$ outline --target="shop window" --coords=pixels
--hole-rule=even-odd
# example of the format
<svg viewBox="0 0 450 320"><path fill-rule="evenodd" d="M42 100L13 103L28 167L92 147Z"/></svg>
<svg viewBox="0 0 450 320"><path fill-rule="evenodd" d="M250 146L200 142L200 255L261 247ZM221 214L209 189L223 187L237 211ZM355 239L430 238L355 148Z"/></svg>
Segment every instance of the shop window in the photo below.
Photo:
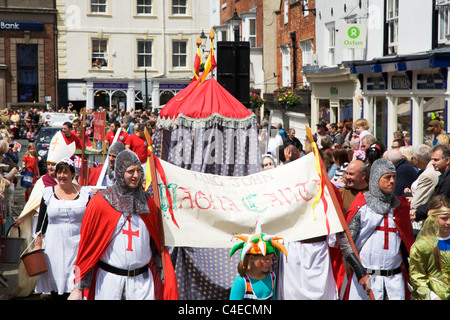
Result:
<svg viewBox="0 0 450 320"><path fill-rule="evenodd" d="M330 120L330 104L329 100L319 100L319 121L325 121L329 122Z"/></svg>
<svg viewBox="0 0 450 320"><path fill-rule="evenodd" d="M17 53L17 64L18 102L39 102L38 85L38 46L33 44L19 44L16 49Z"/></svg>
<svg viewBox="0 0 450 320"><path fill-rule="evenodd" d="M92 39L92 67L100 68L104 67L108 67L108 55L107 51L108 45L108 40L104 39Z"/></svg>
<svg viewBox="0 0 450 320"><path fill-rule="evenodd" d="M423 111L424 129L428 126L429 122L433 120L440 120L442 124L442 128L447 128L445 113L445 97L438 96L436 97L425 97L421 99L420 103ZM424 136L424 142L430 142L427 139L427 132L425 129Z"/></svg>
<svg viewBox="0 0 450 320"><path fill-rule="evenodd" d="M374 115L375 121L374 130L373 132L375 137L380 141L386 144L387 146L387 138L386 134L387 128L387 121L386 98L382 97L374 97L374 110L375 114Z"/></svg>
<svg viewBox="0 0 450 320"><path fill-rule="evenodd" d="M152 46L153 42L150 40L138 40L137 43L137 54L138 68L143 68L147 67L148 68L152 67Z"/></svg>
<svg viewBox="0 0 450 320"><path fill-rule="evenodd" d="M401 131L403 134L405 139L409 144L411 137L411 99L408 97L399 97L396 99L397 121L397 131ZM391 137L391 141L395 138Z"/></svg>
<svg viewBox="0 0 450 320"><path fill-rule="evenodd" d="M187 66L187 41L181 41L177 40L172 42L172 67L175 68L186 68Z"/></svg>
<svg viewBox="0 0 450 320"><path fill-rule="evenodd" d="M137 14L140 15L150 15L153 13L152 11L153 7L152 4L152 0L137 0Z"/></svg>
<svg viewBox="0 0 450 320"><path fill-rule="evenodd" d="M91 2L90 7L91 13L98 13L103 14L107 12L107 0L91 0Z"/></svg>

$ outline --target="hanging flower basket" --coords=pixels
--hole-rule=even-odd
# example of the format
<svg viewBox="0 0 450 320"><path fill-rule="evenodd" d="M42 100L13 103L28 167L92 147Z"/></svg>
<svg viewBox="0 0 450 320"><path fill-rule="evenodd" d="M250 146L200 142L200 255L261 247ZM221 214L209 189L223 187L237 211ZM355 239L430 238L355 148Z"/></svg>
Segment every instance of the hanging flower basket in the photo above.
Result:
<svg viewBox="0 0 450 320"><path fill-rule="evenodd" d="M258 94L254 93L250 93L249 104L249 109L254 109L259 108L264 104L265 100L261 98Z"/></svg>
<svg viewBox="0 0 450 320"><path fill-rule="evenodd" d="M293 108L301 104L303 100L302 99L292 88L288 87L280 87L275 90L273 94L274 98L274 102L281 107L286 108L286 109Z"/></svg>

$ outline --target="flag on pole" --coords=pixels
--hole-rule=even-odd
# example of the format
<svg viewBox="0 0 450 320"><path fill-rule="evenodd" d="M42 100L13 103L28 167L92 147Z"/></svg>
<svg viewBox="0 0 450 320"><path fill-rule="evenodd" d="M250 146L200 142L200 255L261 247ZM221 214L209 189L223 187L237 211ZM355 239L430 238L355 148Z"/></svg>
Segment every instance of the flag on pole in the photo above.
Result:
<svg viewBox="0 0 450 320"><path fill-rule="evenodd" d="M328 206L327 200L326 200L324 192L325 184L326 184L323 171L322 170L322 166L323 168L322 162L317 145L314 140L311 129L306 125L306 132L311 144L315 158L315 168L319 175L320 182L319 185L319 191L316 196L313 205L313 214L315 218L314 209L319 202L322 201L324 208L325 216L327 216ZM330 231L329 221L326 218L326 224L328 232Z"/></svg>
<svg viewBox="0 0 450 320"><path fill-rule="evenodd" d="M197 50L194 62L194 78L195 80L199 78L200 72L200 67L202 63L202 59L200 50L201 40L199 35L196 45L197 43Z"/></svg>
<svg viewBox="0 0 450 320"><path fill-rule="evenodd" d="M153 143L152 139L149 133L147 128L145 126L145 131L144 131L147 143L148 152L146 169L145 176L146 183L145 186L145 190L149 190L148 189L151 184L152 178L151 174L150 155L153 151L152 145Z"/></svg>
<svg viewBox="0 0 450 320"><path fill-rule="evenodd" d="M201 76L201 84L205 80L208 74L214 70L217 65L215 60L214 51L213 41L214 37L214 31L212 27L209 35L210 41L210 53L204 67L204 70Z"/></svg>

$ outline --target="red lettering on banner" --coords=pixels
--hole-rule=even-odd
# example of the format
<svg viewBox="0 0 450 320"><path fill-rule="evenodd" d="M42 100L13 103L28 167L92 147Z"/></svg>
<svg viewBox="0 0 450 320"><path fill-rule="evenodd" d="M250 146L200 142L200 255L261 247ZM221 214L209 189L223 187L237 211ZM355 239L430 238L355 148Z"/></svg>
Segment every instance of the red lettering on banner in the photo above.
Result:
<svg viewBox="0 0 450 320"><path fill-rule="evenodd" d="M222 196L222 198L228 201L230 206L230 210L233 211L233 207L239 212L241 212L232 199L228 198L229 197Z"/></svg>
<svg viewBox="0 0 450 320"><path fill-rule="evenodd" d="M302 190L302 188L306 196L310 194L309 193L306 188L306 186L308 182L304 182L306 183L300 183L295 186L298 190L299 195L301 196L303 200L308 201L310 201L313 197L312 195L308 198L303 195Z"/></svg>
<svg viewBox="0 0 450 320"><path fill-rule="evenodd" d="M194 205L193 202L189 189L181 187L178 187L178 190L182 190L183 191L188 195L182 198L180 208L182 208L182 204L185 199L189 200L190 201L190 205L191 209L194 209Z"/></svg>
<svg viewBox="0 0 450 320"><path fill-rule="evenodd" d="M271 193L269 194L264 194L264 196L268 196L272 198L272 207L274 207L277 205L274 203L278 202L282 207L283 203L279 198L278 200L278 197L274 194L276 193Z"/></svg>
<svg viewBox="0 0 450 320"><path fill-rule="evenodd" d="M197 191L195 195L195 202L196 206L200 209L206 210L210 208L211 207L211 203L202 191ZM201 207L199 203L199 200L205 200L208 204L208 206L206 207Z"/></svg>
<svg viewBox="0 0 450 320"><path fill-rule="evenodd" d="M225 210L225 209L223 205L223 203L220 197L219 197L215 195L211 195L210 197L211 203L213 207L214 210L218 210L217 209L214 199L213 201L213 197L219 200L220 204L221 207L224 212Z"/></svg>

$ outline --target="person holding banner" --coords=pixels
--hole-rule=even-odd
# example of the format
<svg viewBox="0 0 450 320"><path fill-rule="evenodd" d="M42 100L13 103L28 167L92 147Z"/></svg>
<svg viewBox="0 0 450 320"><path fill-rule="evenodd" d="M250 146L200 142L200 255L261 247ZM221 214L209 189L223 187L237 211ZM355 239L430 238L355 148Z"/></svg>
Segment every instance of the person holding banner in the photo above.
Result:
<svg viewBox="0 0 450 320"><path fill-rule="evenodd" d="M411 245L415 242L411 223L409 217L409 204L405 197L398 197L394 195L395 180L396 174L395 166L387 159L378 159L372 164L369 182L369 188L368 192L358 194L348 212L346 219L357 252L353 251L346 234L341 235L341 249L345 260L351 267L353 271L349 278L349 282L346 289L344 298L351 300L364 300L369 299L369 294L373 295L373 299L380 300L407 300L411 297L406 284L409 280L407 262Z"/></svg>
<svg viewBox="0 0 450 320"><path fill-rule="evenodd" d="M177 283L169 252L163 245L157 207L153 198L142 189L143 178L141 162L135 153L125 149L117 155L115 166L115 174L116 180L113 187L99 192L91 200L86 209L81 228L81 234L76 262L75 275L75 288L69 297L70 300L81 300L83 296L82 289L89 289L87 299L112 300L141 300L178 299ZM163 275L159 274L161 262Z"/></svg>

